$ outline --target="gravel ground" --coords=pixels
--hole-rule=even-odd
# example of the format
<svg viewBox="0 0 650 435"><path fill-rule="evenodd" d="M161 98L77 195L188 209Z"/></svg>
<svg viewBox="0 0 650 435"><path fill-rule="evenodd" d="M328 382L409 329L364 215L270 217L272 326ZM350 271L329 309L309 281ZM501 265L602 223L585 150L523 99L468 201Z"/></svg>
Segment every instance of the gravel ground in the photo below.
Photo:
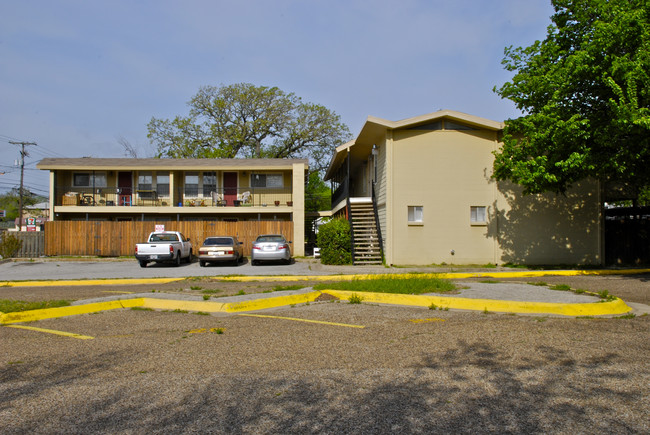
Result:
<svg viewBox="0 0 650 435"><path fill-rule="evenodd" d="M650 393L650 317L599 319L502 315L338 302L320 302L265 311L259 314L366 326L362 329L274 318L121 310L40 321L27 325L93 336L91 341L0 326L0 426L2 434L43 433L427 433L445 432L466 433L649 433ZM544 277L542 281L595 291L607 290L628 300L647 304L650 285L647 275L635 277ZM98 286L92 287L0 288L0 297L37 300L61 298L82 299L126 291L151 292L151 286ZM207 290L218 290L217 296L266 291L289 282L224 283L207 280L192 280L155 286L156 291L198 296Z"/></svg>

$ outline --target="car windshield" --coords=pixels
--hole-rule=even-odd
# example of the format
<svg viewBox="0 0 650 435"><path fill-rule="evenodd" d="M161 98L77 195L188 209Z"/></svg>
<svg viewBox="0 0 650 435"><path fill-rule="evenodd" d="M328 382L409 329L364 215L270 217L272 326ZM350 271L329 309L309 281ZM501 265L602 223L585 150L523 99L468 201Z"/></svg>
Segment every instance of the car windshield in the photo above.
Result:
<svg viewBox="0 0 650 435"><path fill-rule="evenodd" d="M229 237L214 237L210 238L207 238L204 243L205 246L232 246L233 244L233 239Z"/></svg>
<svg viewBox="0 0 650 435"><path fill-rule="evenodd" d="M284 243L285 241L283 236L275 235L268 235L266 236L259 236L256 241L257 242L264 243L269 242L280 243Z"/></svg>

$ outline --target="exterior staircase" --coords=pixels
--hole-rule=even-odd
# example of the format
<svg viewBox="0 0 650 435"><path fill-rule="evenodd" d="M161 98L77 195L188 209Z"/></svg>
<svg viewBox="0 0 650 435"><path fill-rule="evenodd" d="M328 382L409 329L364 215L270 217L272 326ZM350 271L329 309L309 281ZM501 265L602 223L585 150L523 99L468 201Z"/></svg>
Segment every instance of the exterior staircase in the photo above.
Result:
<svg viewBox="0 0 650 435"><path fill-rule="evenodd" d="M353 264L358 265L382 265L382 257L374 210L372 202L354 203L353 201L350 205L350 219L354 242L354 253Z"/></svg>

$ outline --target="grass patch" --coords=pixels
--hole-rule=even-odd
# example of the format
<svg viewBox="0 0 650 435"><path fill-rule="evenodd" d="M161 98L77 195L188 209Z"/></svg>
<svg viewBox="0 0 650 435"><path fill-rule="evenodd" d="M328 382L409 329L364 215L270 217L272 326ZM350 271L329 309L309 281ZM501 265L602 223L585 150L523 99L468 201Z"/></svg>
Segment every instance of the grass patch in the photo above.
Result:
<svg viewBox="0 0 650 435"><path fill-rule="evenodd" d="M414 276L408 277L396 277L389 275L380 275L367 279L357 279L328 283L318 284L314 286L314 290L323 290L328 289L361 292L370 292L404 294L444 293L456 290L456 286L451 281L439 278Z"/></svg>
<svg viewBox="0 0 650 435"><path fill-rule="evenodd" d="M571 290L571 288L569 285L563 284L558 284L548 287L552 290L565 291Z"/></svg>
<svg viewBox="0 0 650 435"><path fill-rule="evenodd" d="M213 294L220 293L223 291L219 289L206 289L201 292L204 294Z"/></svg>
<svg viewBox="0 0 650 435"><path fill-rule="evenodd" d="M306 287L304 286L306 285L297 284L296 285L292 285L282 286L280 285L273 287L273 291L277 291L294 290L298 290Z"/></svg>
<svg viewBox="0 0 650 435"><path fill-rule="evenodd" d="M477 282L481 283L492 284L496 284L501 282L497 280L480 280Z"/></svg>
<svg viewBox="0 0 650 435"><path fill-rule="evenodd" d="M4 299L0 299L0 312L6 313L27 311L41 309L62 307L71 305L71 301L65 300L31 301L10 300Z"/></svg>

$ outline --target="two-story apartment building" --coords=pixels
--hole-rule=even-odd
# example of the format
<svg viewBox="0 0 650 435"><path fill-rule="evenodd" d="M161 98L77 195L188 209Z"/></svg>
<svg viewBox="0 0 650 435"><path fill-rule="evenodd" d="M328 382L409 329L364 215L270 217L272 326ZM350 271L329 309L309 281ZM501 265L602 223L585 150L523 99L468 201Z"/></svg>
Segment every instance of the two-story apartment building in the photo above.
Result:
<svg viewBox="0 0 650 435"><path fill-rule="evenodd" d="M601 264L603 257L601 202L599 185L595 182L582 182L563 194L523 195L521 187L492 179L494 153L500 146L502 123L454 111L444 110L399 121L390 121L370 116L355 140L338 147L325 177L333 183L332 213L348 216L352 220L356 263L380 263L382 251L386 264L501 264L505 263L546 264Z"/></svg>
<svg viewBox="0 0 650 435"><path fill-rule="evenodd" d="M304 255L304 187L308 161L304 159L160 159L106 158L44 158L36 167L50 172L50 220L171 221L201 220L226 221L276 220L293 222L293 243L294 255Z"/></svg>

